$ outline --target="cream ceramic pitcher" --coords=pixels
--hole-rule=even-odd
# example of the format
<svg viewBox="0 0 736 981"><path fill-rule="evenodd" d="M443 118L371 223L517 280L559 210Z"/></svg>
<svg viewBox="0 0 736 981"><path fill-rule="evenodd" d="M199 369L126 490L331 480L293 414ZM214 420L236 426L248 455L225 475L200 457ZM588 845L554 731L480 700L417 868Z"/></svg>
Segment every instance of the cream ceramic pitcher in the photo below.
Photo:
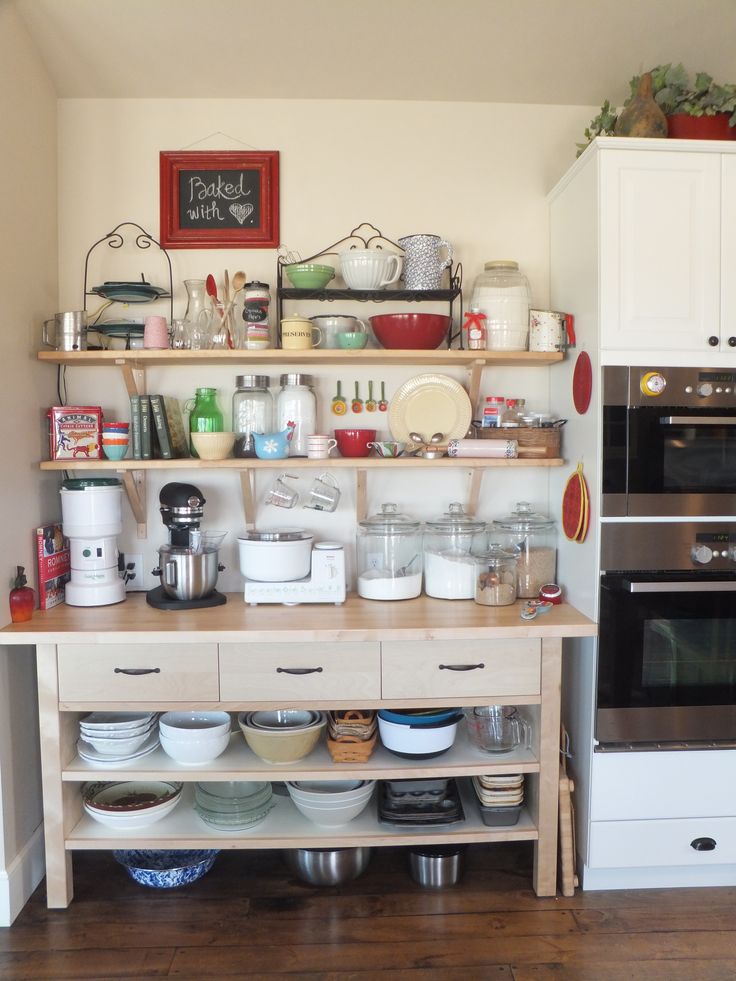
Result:
<svg viewBox="0 0 736 981"><path fill-rule="evenodd" d="M453 258L453 249L450 243L436 235L428 234L418 234L401 237L397 242L405 252L403 278L406 290L423 290L440 289L443 271L450 266ZM444 248L446 257L441 256Z"/></svg>

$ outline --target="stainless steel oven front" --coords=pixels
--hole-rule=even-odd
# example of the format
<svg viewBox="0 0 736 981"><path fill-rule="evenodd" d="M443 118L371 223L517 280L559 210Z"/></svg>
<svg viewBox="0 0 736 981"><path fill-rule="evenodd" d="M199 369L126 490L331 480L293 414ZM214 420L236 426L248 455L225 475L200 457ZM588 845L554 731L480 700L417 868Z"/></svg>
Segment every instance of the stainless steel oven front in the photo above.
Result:
<svg viewBox="0 0 736 981"><path fill-rule="evenodd" d="M608 367L603 368L602 513L603 517L650 516L696 517L728 516L736 513L736 371L689 368Z"/></svg>

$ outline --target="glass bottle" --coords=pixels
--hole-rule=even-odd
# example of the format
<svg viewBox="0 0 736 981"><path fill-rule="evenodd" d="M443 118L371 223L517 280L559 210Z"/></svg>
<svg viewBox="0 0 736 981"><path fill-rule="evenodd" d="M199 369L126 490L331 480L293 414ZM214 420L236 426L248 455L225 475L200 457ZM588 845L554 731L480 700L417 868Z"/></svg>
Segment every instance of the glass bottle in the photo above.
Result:
<svg viewBox="0 0 736 981"><path fill-rule="evenodd" d="M376 515L359 522L357 543L358 593L361 597L376 600L395 600L415 598L421 594L422 577L421 526L419 521L399 512L396 504L385 503Z"/></svg>
<svg viewBox="0 0 736 981"><path fill-rule="evenodd" d="M517 597L517 568L519 556L518 548L511 546L505 548L496 542L489 546L488 552L481 556L475 588L474 600L477 604L491 606L504 606L513 604Z"/></svg>
<svg viewBox="0 0 736 981"><path fill-rule="evenodd" d="M236 435L234 450L234 457L255 457L253 433L265 434L273 431L273 420L274 404L272 395L269 389L270 377L262 375L236 375L236 388L232 402L232 427Z"/></svg>
<svg viewBox="0 0 736 981"><path fill-rule="evenodd" d="M506 399L506 407L501 417L500 426L503 428L509 428L524 426L524 418L526 399Z"/></svg>
<svg viewBox="0 0 736 981"><path fill-rule="evenodd" d="M197 279L186 279L184 283L187 293L187 305L184 320L187 325L186 334L189 340L189 347L194 350L207 349L211 346L212 338L212 315L206 290L205 280Z"/></svg>
<svg viewBox="0 0 736 981"><path fill-rule="evenodd" d="M487 524L465 513L462 503L451 503L447 512L426 522L423 541L425 593L429 596L445 599L470 599L474 597L479 554L485 550L487 543Z"/></svg>
<svg viewBox="0 0 736 981"><path fill-rule="evenodd" d="M294 425L294 431L289 446L289 456L307 457L307 436L317 433L316 418L316 398L312 388L314 376L298 373L290 373L280 375L281 390L276 401L276 431L283 431L291 421Z"/></svg>
<svg viewBox="0 0 736 981"><path fill-rule="evenodd" d="M518 596L522 598L537 598L541 586L555 582L556 558L556 525L555 520L535 512L531 504L527 502L518 502L514 511L509 515L493 521L494 528L502 533L504 545L517 547L519 551L517 575Z"/></svg>
<svg viewBox="0 0 736 981"><path fill-rule="evenodd" d="M216 388L202 387L195 390L195 399L185 402L185 409L189 411L189 432L220 432L224 430L224 421L223 414L217 403L217 392ZM190 451L193 457L198 457L197 453L190 440Z"/></svg>
<svg viewBox="0 0 736 981"><path fill-rule="evenodd" d="M528 279L520 270L518 262L509 260L496 260L485 263L484 272L476 277L471 298L471 309L476 309L486 314L487 337L485 346L492 350L526 350L528 345L529 323L529 313L531 305L531 291Z"/></svg>

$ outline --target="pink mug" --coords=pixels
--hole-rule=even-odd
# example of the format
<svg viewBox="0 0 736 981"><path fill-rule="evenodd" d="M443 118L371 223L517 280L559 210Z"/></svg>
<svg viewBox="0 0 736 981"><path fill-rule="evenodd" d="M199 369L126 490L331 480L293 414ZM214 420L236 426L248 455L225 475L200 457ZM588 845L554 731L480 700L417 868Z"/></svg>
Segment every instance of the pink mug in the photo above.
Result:
<svg viewBox="0 0 736 981"><path fill-rule="evenodd" d="M343 457L367 457L371 449L371 443L376 440L377 429L359 429L347 428L333 430L338 450Z"/></svg>
<svg viewBox="0 0 736 981"><path fill-rule="evenodd" d="M144 323L144 331L143 346L147 349L169 349L169 340L167 324L165 317L156 315L146 316Z"/></svg>

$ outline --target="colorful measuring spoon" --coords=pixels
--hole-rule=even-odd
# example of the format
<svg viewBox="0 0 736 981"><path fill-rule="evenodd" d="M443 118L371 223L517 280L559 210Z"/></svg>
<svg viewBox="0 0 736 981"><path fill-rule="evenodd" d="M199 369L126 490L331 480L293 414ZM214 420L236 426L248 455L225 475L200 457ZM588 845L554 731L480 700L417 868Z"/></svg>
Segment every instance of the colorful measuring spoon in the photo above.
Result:
<svg viewBox="0 0 736 981"><path fill-rule="evenodd" d="M359 383L357 380L355 383L355 395L352 401L351 406L353 413L361 413L363 410L363 402L359 395Z"/></svg>
<svg viewBox="0 0 736 981"><path fill-rule="evenodd" d="M332 398L331 410L334 415L344 415L347 411L347 403L341 392L341 381L337 380L336 396Z"/></svg>
<svg viewBox="0 0 736 981"><path fill-rule="evenodd" d="M368 385L368 399L366 400L365 407L367 412L372 412L376 411L377 407L377 403L373 397L373 382L369 380Z"/></svg>
<svg viewBox="0 0 736 981"><path fill-rule="evenodd" d="M381 397L380 401L378 405L379 411L386 412L388 407L388 403L385 397L385 384L382 380L381 385Z"/></svg>

